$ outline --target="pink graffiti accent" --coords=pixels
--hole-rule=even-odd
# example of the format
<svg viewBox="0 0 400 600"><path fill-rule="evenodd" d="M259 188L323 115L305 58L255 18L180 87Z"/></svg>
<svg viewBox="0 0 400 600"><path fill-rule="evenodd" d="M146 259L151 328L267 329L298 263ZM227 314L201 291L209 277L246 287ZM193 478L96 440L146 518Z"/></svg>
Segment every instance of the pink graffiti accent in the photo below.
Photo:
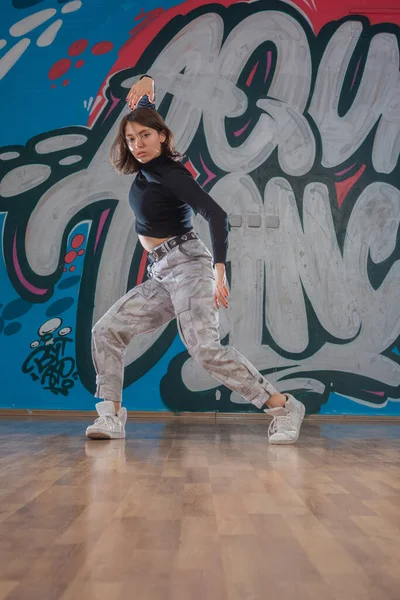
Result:
<svg viewBox="0 0 400 600"><path fill-rule="evenodd" d="M163 8L154 9L146 13L143 8L142 8L140 13L136 17L135 15L134 21L138 21L142 20L142 22L136 26L129 32L131 36L135 35L146 28L149 24L151 22L157 19L164 10Z"/></svg>
<svg viewBox="0 0 400 600"><path fill-rule="evenodd" d="M246 82L246 86L249 87L250 87L253 80L259 64L259 60L255 65L250 73L248 78Z"/></svg>
<svg viewBox="0 0 400 600"><path fill-rule="evenodd" d="M66 74L70 68L72 64L71 60L67 58L63 58L56 62L50 69L48 73L49 80L54 80L59 78Z"/></svg>
<svg viewBox="0 0 400 600"><path fill-rule="evenodd" d="M142 256L139 267L138 272L136 285L140 285L143 281L144 276L146 268L148 253L146 250L144 250Z"/></svg>
<svg viewBox="0 0 400 600"><path fill-rule="evenodd" d="M82 40L76 40L76 42L73 42L68 49L68 54L71 56L77 56L83 52L85 51L89 44L88 40L84 39L80 39Z"/></svg>
<svg viewBox="0 0 400 600"><path fill-rule="evenodd" d="M13 262L16 274L17 274L19 281L23 284L26 289L32 293L39 295L44 295L49 291L46 289L41 289L36 287L29 283L23 275L18 261L16 245L16 241L17 233L15 232L13 243Z"/></svg>
<svg viewBox="0 0 400 600"><path fill-rule="evenodd" d="M241 129L235 132L234 133L235 137L237 137L241 135L248 127L251 122L251 118Z"/></svg>
<svg viewBox="0 0 400 600"><path fill-rule="evenodd" d="M366 169L366 165L364 163L360 168L353 176L344 181L335 183L336 192L337 196L337 200L339 208L340 208L344 201L348 193L358 180Z"/></svg>
<svg viewBox="0 0 400 600"><path fill-rule="evenodd" d="M65 263L69 264L73 262L77 256L77 252L75 250L71 250L66 254L64 259L65 261Z"/></svg>
<svg viewBox="0 0 400 600"><path fill-rule="evenodd" d="M191 174L195 180L197 180L200 174L199 172L193 164L191 160L190 159L183 163L186 168Z"/></svg>
<svg viewBox="0 0 400 600"><path fill-rule="evenodd" d="M210 171L206 165L205 164L202 158L202 156L200 153L200 160L203 167L203 168L208 176L207 180L203 183L202 187L203 187L208 183L213 180L216 176L216 174Z"/></svg>
<svg viewBox="0 0 400 600"><path fill-rule="evenodd" d="M102 122L104 123L104 122L112 111L113 111L118 104L120 100L119 98L115 98L111 92L111 94L112 104L104 118Z"/></svg>
<svg viewBox="0 0 400 600"><path fill-rule="evenodd" d="M353 168L356 164L355 162L354 164L347 168L341 171L336 173L335 175L338 176L344 175L346 173L352 169L353 169Z"/></svg>
<svg viewBox="0 0 400 600"><path fill-rule="evenodd" d="M359 68L361 60L361 57L358 61L353 78L350 88L350 90L351 90L355 82Z"/></svg>
<svg viewBox="0 0 400 600"><path fill-rule="evenodd" d="M80 247L84 242L85 240L85 238L83 234L76 234L73 238L71 244L72 248L76 249Z"/></svg>
<svg viewBox="0 0 400 600"><path fill-rule="evenodd" d="M99 42L92 47L92 54L95 55L101 55L105 54L109 52L113 49L114 45L112 42L108 41L101 41L103 42Z"/></svg>
<svg viewBox="0 0 400 600"><path fill-rule="evenodd" d="M137 35L148 27L149 23L157 19L158 15L154 16L146 19L142 22L137 25L131 30L130 29L129 33L132 37Z"/></svg>
<svg viewBox="0 0 400 600"><path fill-rule="evenodd" d="M361 390L361 391L376 395L382 397L385 395L384 392L368 390Z"/></svg>
<svg viewBox="0 0 400 600"><path fill-rule="evenodd" d="M99 223L96 235L95 245L94 248L94 252L96 252L97 247L100 237L102 231L107 218L110 211L110 209L107 209L102 212Z"/></svg>
<svg viewBox="0 0 400 600"><path fill-rule="evenodd" d="M71 44L68 50L68 54L72 57L74 57L84 52L88 46L88 42L89 43L87 39L81 39L76 41Z"/></svg>
<svg viewBox="0 0 400 600"><path fill-rule="evenodd" d="M272 53L273 52L269 51L267 53L267 61L266 72L264 78L264 84L267 80L268 76L269 75L272 63Z"/></svg>
<svg viewBox="0 0 400 600"><path fill-rule="evenodd" d="M142 7L141 10L139 14L134 17L134 21L137 21L145 18L147 19L151 17L158 16L165 10L163 8L159 8L153 9L147 12Z"/></svg>

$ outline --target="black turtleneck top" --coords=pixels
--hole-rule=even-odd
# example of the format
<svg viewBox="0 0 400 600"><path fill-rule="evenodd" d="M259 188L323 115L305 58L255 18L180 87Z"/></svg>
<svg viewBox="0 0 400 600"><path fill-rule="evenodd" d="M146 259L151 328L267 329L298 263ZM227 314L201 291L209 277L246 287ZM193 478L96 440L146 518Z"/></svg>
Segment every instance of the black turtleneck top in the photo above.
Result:
<svg viewBox="0 0 400 600"><path fill-rule="evenodd" d="M228 215L200 186L184 166L164 155L160 156L144 164L138 173L131 186L129 194L129 202L135 214L136 220L136 232L140 235L156 238L164 238L186 233L192 229L191 219L192 215L192 209L201 214L209 223L213 251L214 263L226 263L228 243Z"/></svg>

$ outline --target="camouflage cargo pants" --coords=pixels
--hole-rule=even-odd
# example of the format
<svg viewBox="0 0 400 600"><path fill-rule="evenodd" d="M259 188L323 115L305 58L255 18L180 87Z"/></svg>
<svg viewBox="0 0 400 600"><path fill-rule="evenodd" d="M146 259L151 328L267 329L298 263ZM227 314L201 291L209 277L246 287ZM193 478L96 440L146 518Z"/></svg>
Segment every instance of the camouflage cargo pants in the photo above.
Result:
<svg viewBox="0 0 400 600"><path fill-rule="evenodd" d="M218 380L227 387L241 395L260 409L271 395L277 391L257 370L251 363L234 348L220 344L218 312L213 303L214 278L211 255L206 247L198 238L178 245L149 267L150 278L130 291L113 305L103 317L97 322L92 331L92 346L93 360L97 374L97 384L96 397L116 401L122 401L125 350L133 336L151 331L176 318L180 336L190 355Z"/></svg>

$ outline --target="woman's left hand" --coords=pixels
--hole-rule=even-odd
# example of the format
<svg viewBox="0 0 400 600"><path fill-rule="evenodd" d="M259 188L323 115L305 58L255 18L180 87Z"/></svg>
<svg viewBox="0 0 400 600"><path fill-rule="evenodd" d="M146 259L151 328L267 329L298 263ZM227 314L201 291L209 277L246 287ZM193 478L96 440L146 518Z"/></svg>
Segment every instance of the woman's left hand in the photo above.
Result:
<svg viewBox="0 0 400 600"><path fill-rule="evenodd" d="M214 300L214 304L218 310L221 306L228 308L228 303L227 299L229 295L229 292L227 286L225 265L222 263L217 263L214 268L215 279Z"/></svg>
<svg viewBox="0 0 400 600"><path fill-rule="evenodd" d="M140 80L135 83L130 90L128 94L126 99L129 106L131 110L135 109L138 103L143 96L147 95L150 101L150 102L154 103L154 81L150 76L145 76Z"/></svg>

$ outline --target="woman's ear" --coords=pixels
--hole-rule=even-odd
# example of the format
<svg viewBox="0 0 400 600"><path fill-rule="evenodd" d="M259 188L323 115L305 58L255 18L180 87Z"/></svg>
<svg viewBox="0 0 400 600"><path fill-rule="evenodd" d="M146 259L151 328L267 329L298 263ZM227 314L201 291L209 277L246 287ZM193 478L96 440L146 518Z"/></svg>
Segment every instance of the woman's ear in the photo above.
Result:
<svg viewBox="0 0 400 600"><path fill-rule="evenodd" d="M166 141L166 137L167 137L165 132L161 132L160 135L160 139L161 143L164 143Z"/></svg>

